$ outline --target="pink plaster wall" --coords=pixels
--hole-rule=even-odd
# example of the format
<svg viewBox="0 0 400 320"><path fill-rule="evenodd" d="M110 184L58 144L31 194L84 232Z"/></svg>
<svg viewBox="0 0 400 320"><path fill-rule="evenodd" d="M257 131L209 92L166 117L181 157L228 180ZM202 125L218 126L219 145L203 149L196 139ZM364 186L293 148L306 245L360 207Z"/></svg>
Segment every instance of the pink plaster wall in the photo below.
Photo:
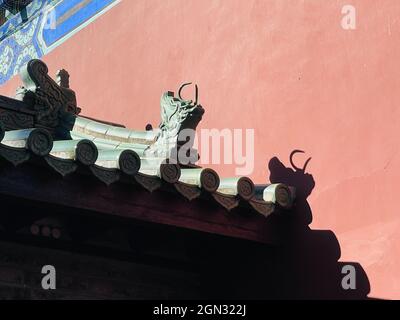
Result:
<svg viewBox="0 0 400 320"><path fill-rule="evenodd" d="M265 182L269 174L267 164L270 158L277 156L288 166L288 155L294 149L303 149L313 158L308 168L317 184L309 199L314 218L311 229L332 229L339 240L342 252L341 260L359 262L365 270L371 284L371 297L400 298L400 221L397 186L400 180L400 144L398 132L400 128L400 2L396 0L297 0L134 0L125 0L44 58L53 74L61 66L71 73L71 85L76 91L84 114L125 124L130 127L143 129L148 121L157 126L159 119L159 97L164 90L175 90L179 84L187 80L199 83L200 101L207 110L201 128L255 128L255 170L252 176L257 182ZM357 30L342 30L341 25L341 7L346 4L354 5L357 11ZM19 81L14 79L0 89L0 93L10 95ZM227 175L234 174L234 166L218 165L218 171Z"/></svg>

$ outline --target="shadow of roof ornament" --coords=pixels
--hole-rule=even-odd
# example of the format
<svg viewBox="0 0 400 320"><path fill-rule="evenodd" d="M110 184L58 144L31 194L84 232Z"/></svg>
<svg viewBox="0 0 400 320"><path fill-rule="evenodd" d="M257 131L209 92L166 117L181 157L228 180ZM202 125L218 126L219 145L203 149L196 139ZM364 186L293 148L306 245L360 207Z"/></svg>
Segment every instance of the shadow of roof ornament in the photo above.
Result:
<svg viewBox="0 0 400 320"><path fill-rule="evenodd" d="M307 167L312 158L309 157L300 169L294 162L294 156L299 153L305 153L304 151L296 149L291 152L289 156L290 165L286 166L276 157L271 158L269 162L268 166L270 173L269 179L271 183L283 183L290 186L294 187L296 191L296 196L297 202L305 201L311 193L315 186L315 181L312 174L306 172Z"/></svg>
<svg viewBox="0 0 400 320"><path fill-rule="evenodd" d="M299 150L297 149L292 151L289 157L290 163L297 173L297 171L303 172L304 174L307 167L308 164L312 158L313 157L309 157L304 164L302 169L298 168L294 163L293 160L293 156L298 153L306 153L302 150Z"/></svg>

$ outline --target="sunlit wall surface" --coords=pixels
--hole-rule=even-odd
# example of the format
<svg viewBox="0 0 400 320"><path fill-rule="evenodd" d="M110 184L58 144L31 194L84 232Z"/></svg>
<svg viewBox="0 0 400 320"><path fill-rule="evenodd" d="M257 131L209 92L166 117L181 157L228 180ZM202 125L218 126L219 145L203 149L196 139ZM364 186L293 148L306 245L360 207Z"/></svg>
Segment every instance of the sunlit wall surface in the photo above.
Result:
<svg viewBox="0 0 400 320"><path fill-rule="evenodd" d="M307 154L295 157L299 166L311 155L307 172L313 175L316 185L308 199L313 215L312 229L331 229L338 238L341 248L341 260L359 262L365 270L371 284L371 297L386 298L400 298L400 221L397 186L400 180L400 73L400 2L396 0L354 0L350 1L234 0L124 0L94 21L94 17L112 7L112 1L63 1L49 5L61 11L55 15L56 29L40 29L40 18L35 18L22 29L7 36L2 32L0 80L8 80L28 58L42 56L53 74L61 67L67 69L71 75L71 87L76 91L83 114L144 130L146 123L159 124L159 98L164 90L175 90L184 81L193 81L199 85L199 102L207 109L199 128L254 129L254 169L251 175L259 184L269 179L268 161L276 155L287 167L290 152L296 149L304 150ZM20 80L13 78L0 88L1 95L12 95ZM209 164L225 175L234 174L236 164ZM92 3L105 3L102 8L83 9ZM29 6L43 12L37 1ZM66 8L65 2L79 6Z"/></svg>

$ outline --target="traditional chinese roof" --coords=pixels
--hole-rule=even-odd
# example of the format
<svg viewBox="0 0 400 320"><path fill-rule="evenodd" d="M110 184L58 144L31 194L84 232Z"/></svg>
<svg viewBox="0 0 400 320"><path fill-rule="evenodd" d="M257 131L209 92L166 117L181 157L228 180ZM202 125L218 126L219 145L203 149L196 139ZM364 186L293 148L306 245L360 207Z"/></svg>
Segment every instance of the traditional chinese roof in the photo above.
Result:
<svg viewBox="0 0 400 320"><path fill-rule="evenodd" d="M31 60L21 74L24 86L18 89L16 99L0 96L0 157L16 166L41 159L40 163L64 177L75 174L79 175L83 168L107 186L118 183L123 183L125 188L139 187L152 192L159 189L168 193L173 193L191 201L202 197L213 206L219 206L228 211L241 207L246 214L246 219L261 215L267 217L276 211L284 213L292 207L295 196L294 188L281 183L257 185L248 177L220 177L214 169L196 166L198 158L196 151L190 148L191 153L195 155L191 162L172 161L172 155L177 154L182 146L178 139L179 133L186 129L195 129L204 114L204 109L197 101L197 86L195 101L181 99L180 90L177 96L172 92L163 93L161 100L161 123L158 129L144 130L132 130L120 125L92 119L80 115L81 110L77 105L75 93L69 87L68 74L64 69L58 72L56 81L49 77L47 67L41 60Z"/></svg>

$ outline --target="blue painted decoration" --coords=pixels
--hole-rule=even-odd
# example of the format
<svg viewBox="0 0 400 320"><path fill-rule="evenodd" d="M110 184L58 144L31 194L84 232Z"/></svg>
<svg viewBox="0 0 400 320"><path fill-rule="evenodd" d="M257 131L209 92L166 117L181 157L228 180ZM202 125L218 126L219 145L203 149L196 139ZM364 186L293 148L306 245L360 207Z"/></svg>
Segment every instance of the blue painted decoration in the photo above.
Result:
<svg viewBox="0 0 400 320"><path fill-rule="evenodd" d="M13 76L19 73L19 71L29 60L42 57L71 37L74 34L89 24L105 12L122 0L34 0L24 9L28 19L20 14L15 14L4 24L0 28L0 85L3 84Z"/></svg>

